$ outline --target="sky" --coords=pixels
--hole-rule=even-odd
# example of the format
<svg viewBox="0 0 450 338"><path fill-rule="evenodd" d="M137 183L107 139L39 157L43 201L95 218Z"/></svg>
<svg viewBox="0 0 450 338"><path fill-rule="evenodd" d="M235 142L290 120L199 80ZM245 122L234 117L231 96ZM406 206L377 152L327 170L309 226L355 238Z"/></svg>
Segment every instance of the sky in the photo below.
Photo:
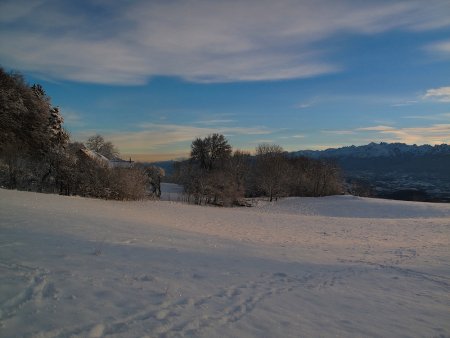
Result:
<svg viewBox="0 0 450 338"><path fill-rule="evenodd" d="M60 110L73 140L84 141L91 135L100 134L117 146L124 158L151 161L188 157L192 140L213 133L223 133L234 148L252 152L259 143L275 143L290 151L366 144L372 142L402 142L410 144L433 144L450 143L450 0L399 1L307 0L158 0L90 0L0 0L0 64L5 70L22 72L29 83L40 83Z"/></svg>

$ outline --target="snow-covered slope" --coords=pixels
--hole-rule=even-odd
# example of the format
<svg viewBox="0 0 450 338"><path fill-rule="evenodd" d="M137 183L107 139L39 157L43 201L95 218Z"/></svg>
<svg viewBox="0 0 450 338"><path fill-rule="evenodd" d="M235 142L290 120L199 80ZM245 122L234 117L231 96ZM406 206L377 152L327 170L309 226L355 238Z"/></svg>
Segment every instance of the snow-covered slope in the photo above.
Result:
<svg viewBox="0 0 450 338"><path fill-rule="evenodd" d="M450 335L448 316L450 308L450 206L443 204L432 205L350 198L345 196L314 199L288 199L254 208L229 209L200 207L169 202L118 202L0 190L0 337L176 337L183 336L206 337L336 337L440 337Z"/></svg>
<svg viewBox="0 0 450 338"><path fill-rule="evenodd" d="M171 183L161 183L161 192L162 192L161 196L161 200L170 201L178 201L182 199L182 196L184 191L183 186L177 184Z"/></svg>
<svg viewBox="0 0 450 338"><path fill-rule="evenodd" d="M271 213L277 213L301 215L308 215L338 217L359 218L391 218L395 219L416 218L450 217L450 204L437 204L421 202L414 202L396 201L383 199L367 198L346 195L344 196L331 196L319 198L300 197L292 197L283 199L276 203L260 202L257 206L260 210Z"/></svg>

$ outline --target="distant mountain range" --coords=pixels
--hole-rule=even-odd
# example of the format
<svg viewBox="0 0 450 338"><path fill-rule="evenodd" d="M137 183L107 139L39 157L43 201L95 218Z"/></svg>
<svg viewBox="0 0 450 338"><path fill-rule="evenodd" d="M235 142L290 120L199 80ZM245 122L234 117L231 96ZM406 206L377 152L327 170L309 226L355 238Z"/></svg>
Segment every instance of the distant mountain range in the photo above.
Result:
<svg viewBox="0 0 450 338"><path fill-rule="evenodd" d="M409 145L402 143L373 143L373 142L367 145L355 146L354 145L340 148L332 148L324 150L303 150L290 153L295 156L304 156L314 158L342 158L346 157L359 158L375 158L386 157L409 156L450 156L450 145L444 144L432 146L430 145Z"/></svg>
<svg viewBox="0 0 450 338"><path fill-rule="evenodd" d="M290 156L302 156L320 159L326 159L336 161L344 172L345 176L351 176L362 171L377 174L396 173L400 174L405 173L413 173L423 175L435 175L450 180L450 145L444 144L432 146L428 145L409 145L402 143L369 143L371 144L360 146L353 146L317 151L306 150L302 151L292 152Z"/></svg>
<svg viewBox="0 0 450 338"><path fill-rule="evenodd" d="M342 170L342 175L349 188L356 182L367 187L371 196L411 200L436 201L450 202L450 145L444 144L432 146L428 145L409 145L402 143L383 143L372 143L360 146L349 146L340 148L323 150L302 150L288 153L291 157L303 156L318 159L330 160L336 162ZM174 160L152 163L165 169L167 177L172 174Z"/></svg>
<svg viewBox="0 0 450 338"><path fill-rule="evenodd" d="M320 151L304 150L290 153L291 156L303 156L318 159L334 160L340 167L344 178L349 185L356 181L365 185L371 190L371 196L401 199L408 199L428 201L450 201L450 145L444 144L432 146L428 145L409 145L402 143L372 143L362 146L352 146Z"/></svg>

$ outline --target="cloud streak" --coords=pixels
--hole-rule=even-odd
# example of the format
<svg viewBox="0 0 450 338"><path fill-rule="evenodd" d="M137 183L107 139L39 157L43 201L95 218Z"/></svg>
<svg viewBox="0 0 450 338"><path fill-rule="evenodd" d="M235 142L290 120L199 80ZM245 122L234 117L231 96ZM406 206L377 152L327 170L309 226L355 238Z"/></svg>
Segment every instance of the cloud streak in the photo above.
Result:
<svg viewBox="0 0 450 338"><path fill-rule="evenodd" d="M409 144L435 144L450 143L450 124L432 124L434 125L423 127L410 127L398 128L391 126L382 125L359 128L355 130L359 132L373 132L379 136L383 141L390 142L401 142Z"/></svg>
<svg viewBox="0 0 450 338"><path fill-rule="evenodd" d="M450 102L450 86L446 87L442 87L434 89L430 89L426 91L425 95L423 97L424 99L428 99L435 100L441 102Z"/></svg>
<svg viewBox="0 0 450 338"><path fill-rule="evenodd" d="M140 0L112 3L104 1L83 2L83 6L74 6L72 1L43 0L32 3L22 0L6 1L0 3L0 60L5 66L48 75L58 79L107 84L145 84L153 75L176 76L194 82L219 82L276 80L311 77L341 71L341 66L329 60L327 41L341 34L376 34L394 29L413 30L436 29L450 25L450 3L440 0L428 1L425 6L422 1L376 1L286 0L274 1L264 0L216 1L200 0L146 1Z"/></svg>
<svg viewBox="0 0 450 338"><path fill-rule="evenodd" d="M442 114L422 115L414 115L402 116L402 118L407 119L427 120L447 121L450 121L450 113L442 113Z"/></svg>
<svg viewBox="0 0 450 338"><path fill-rule="evenodd" d="M427 49L432 52L437 53L437 54L445 57L446 56L450 56L450 40L445 40L447 41L443 41L437 42L427 46Z"/></svg>
<svg viewBox="0 0 450 338"><path fill-rule="evenodd" d="M240 135L270 135L273 131L265 127L248 127L250 128L229 126L221 127L204 127L188 126L172 124L143 123L139 125L139 130L133 131L102 130L94 132L102 134L107 139L111 141L119 148L122 153L131 154L150 154L171 152L178 147L182 147L180 153L188 154L189 150L189 145L191 141L198 137L203 137L213 133L220 133L227 136ZM80 139L85 139L95 133L90 131L86 131L75 136Z"/></svg>

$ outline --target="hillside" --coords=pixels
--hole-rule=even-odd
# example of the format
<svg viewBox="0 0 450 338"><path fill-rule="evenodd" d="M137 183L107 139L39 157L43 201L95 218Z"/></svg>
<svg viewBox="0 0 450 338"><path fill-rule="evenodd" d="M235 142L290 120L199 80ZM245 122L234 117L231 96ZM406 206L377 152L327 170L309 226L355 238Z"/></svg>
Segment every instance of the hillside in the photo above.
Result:
<svg viewBox="0 0 450 338"><path fill-rule="evenodd" d="M276 203L261 202L256 208L225 208L201 207L170 202L119 202L14 191L0 189L0 333L2 337L25 336L48 337L175 337L184 336L207 337L390 336L429 337L450 335L448 312L450 305L450 252L450 205L388 201L347 196L320 198L289 198Z"/></svg>

